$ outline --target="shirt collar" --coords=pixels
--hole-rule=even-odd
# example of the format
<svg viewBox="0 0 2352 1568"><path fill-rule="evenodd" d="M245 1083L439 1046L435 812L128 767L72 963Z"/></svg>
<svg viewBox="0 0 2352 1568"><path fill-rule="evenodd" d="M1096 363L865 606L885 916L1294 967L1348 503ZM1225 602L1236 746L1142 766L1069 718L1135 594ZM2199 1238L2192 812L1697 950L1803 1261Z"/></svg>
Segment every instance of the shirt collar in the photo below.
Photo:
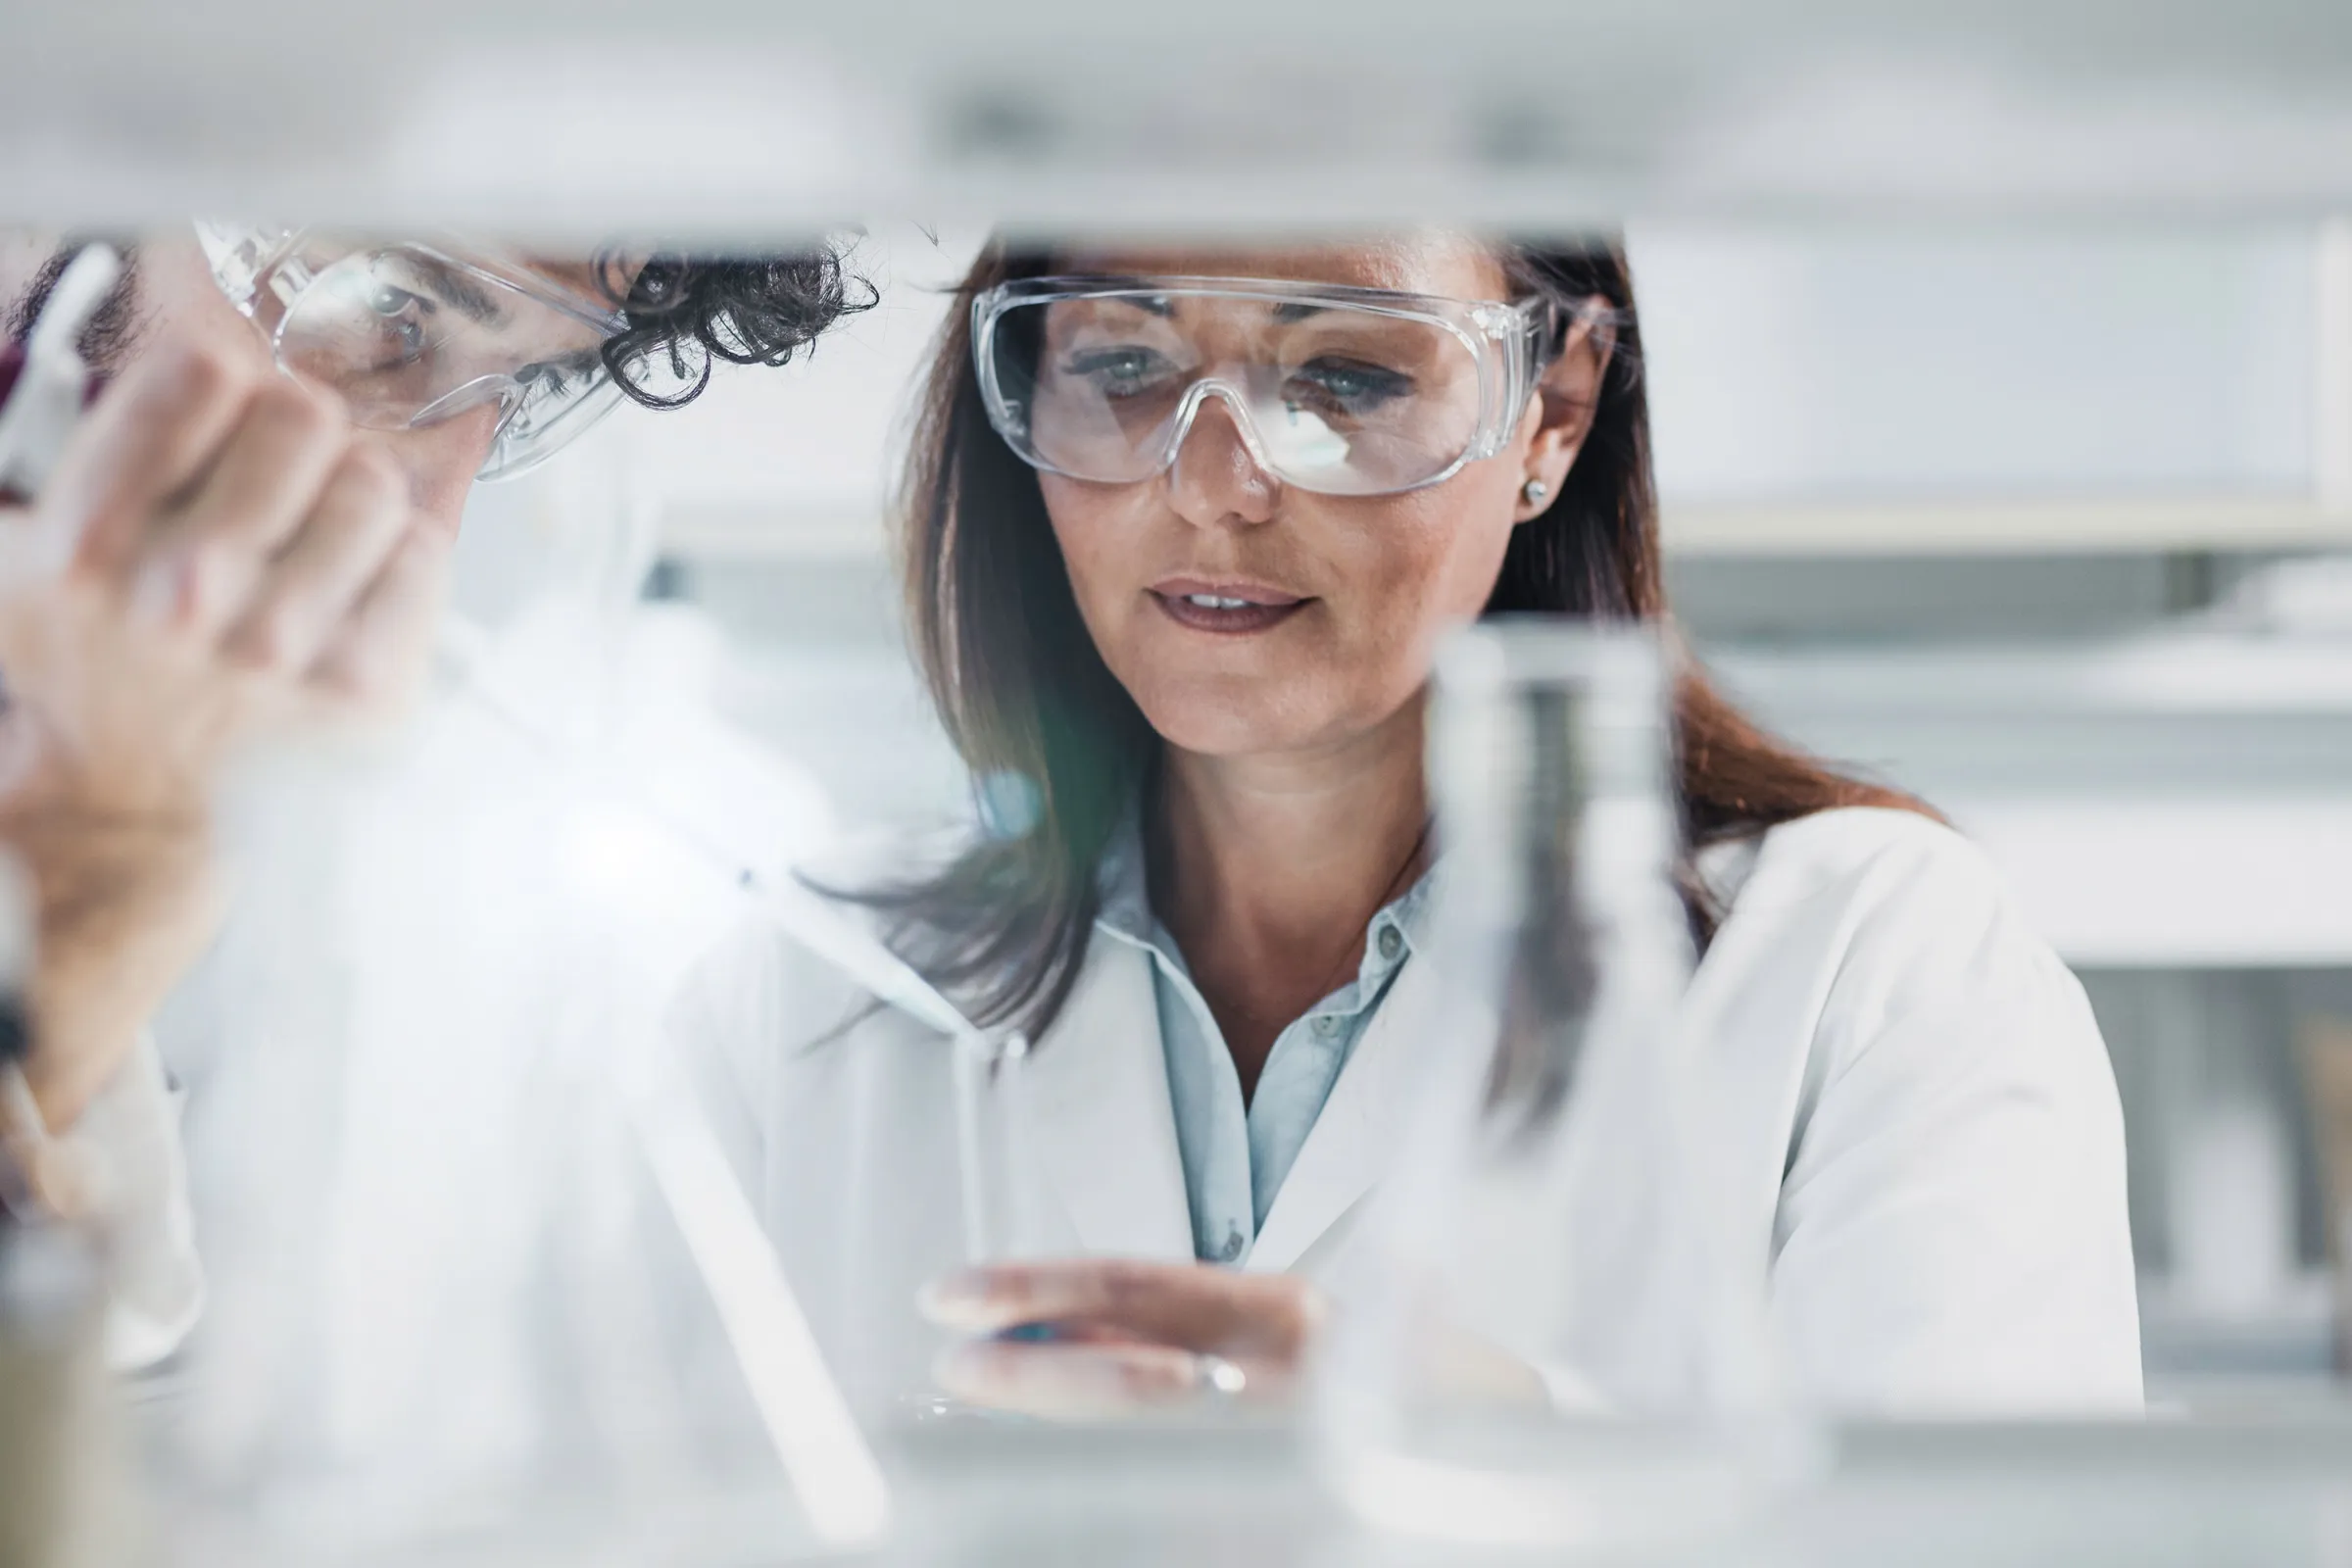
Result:
<svg viewBox="0 0 2352 1568"><path fill-rule="evenodd" d="M1181 971L1182 957L1150 906L1140 809L1131 805L1111 838L1098 868L1099 909L1095 925L1104 933L1153 953ZM1363 958L1355 977L1367 990L1424 943L1439 871L1435 863L1404 892L1375 912L1366 926ZM1396 930L1395 953L1383 953L1383 930Z"/></svg>

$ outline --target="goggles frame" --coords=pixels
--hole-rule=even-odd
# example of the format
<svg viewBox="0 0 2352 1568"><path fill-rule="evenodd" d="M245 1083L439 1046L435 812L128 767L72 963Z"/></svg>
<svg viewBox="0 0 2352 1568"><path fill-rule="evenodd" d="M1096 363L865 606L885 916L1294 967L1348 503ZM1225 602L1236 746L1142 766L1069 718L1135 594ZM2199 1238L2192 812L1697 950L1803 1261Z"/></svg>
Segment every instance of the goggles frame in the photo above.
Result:
<svg viewBox="0 0 2352 1568"><path fill-rule="evenodd" d="M249 225L200 220L194 225L216 281L232 306L264 334L280 373L300 377L287 361L283 337L303 296L328 269L314 271L302 253L305 242L329 232L310 226ZM477 483L514 478L540 466L617 407L625 394L601 363L552 417L523 451L510 451L512 427L523 405L524 382L513 373L478 376L422 405L399 429L413 430L434 424L497 396L504 404L488 457L476 476ZM463 244L401 239L372 244L359 243L329 267L368 250L405 252L558 312L610 338L627 326L619 312L521 267L504 263Z"/></svg>
<svg viewBox="0 0 2352 1568"><path fill-rule="evenodd" d="M1001 386L996 349L999 326L1009 311L1058 300L1191 297L1318 306L1418 322L1444 330L1466 348L1477 367L1481 410L1469 444L1447 466L1426 478L1383 491L1323 491L1284 476L1268 458L1244 399L1217 377L1193 382L1174 418L1156 477L1173 466L1206 392L1222 396L1253 464L1288 486L1349 498L1407 493L1448 480L1469 464L1499 453L1534 393L1537 383L1578 323L1614 324L1618 312L1591 304L1572 305L1542 295L1511 303L1464 300L1383 289L1281 279L1173 275L1060 274L1007 281L983 290L972 299L970 318L974 368L991 424L1016 456L1033 467L1089 483L1141 483L1146 479L1104 481L1069 471L1046 460L1030 439L1026 409Z"/></svg>

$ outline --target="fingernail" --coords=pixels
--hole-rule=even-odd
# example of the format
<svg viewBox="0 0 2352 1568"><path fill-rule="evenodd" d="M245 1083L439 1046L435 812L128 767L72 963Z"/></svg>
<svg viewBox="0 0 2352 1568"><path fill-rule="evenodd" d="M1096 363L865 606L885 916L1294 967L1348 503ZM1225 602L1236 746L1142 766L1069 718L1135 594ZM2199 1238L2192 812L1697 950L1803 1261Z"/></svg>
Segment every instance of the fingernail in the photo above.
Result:
<svg viewBox="0 0 2352 1568"><path fill-rule="evenodd" d="M990 1329L996 1327L1001 1319L992 1279L986 1270L964 1270L929 1280L918 1291L918 1307L928 1319L944 1326L971 1329Z"/></svg>
<svg viewBox="0 0 2352 1568"><path fill-rule="evenodd" d="M987 1342L964 1341L948 1346L935 1356L932 1365L933 1380L938 1387L956 1396L968 1397L994 1387L993 1355Z"/></svg>

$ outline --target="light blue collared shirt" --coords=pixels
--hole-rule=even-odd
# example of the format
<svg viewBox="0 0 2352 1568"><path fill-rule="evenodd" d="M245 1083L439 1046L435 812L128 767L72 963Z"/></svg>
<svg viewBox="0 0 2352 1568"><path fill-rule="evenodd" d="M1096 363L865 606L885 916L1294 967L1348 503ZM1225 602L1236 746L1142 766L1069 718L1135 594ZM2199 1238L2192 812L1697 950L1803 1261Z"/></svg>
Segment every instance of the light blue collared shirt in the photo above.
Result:
<svg viewBox="0 0 2352 1568"><path fill-rule="evenodd" d="M1198 1257L1204 1262L1239 1264L1245 1258L1347 1062L1420 937L1431 884L1430 874L1370 918L1357 974L1281 1031L1269 1054L1252 1096L1245 1107L1237 1065L1174 941L1150 908L1140 833L1123 834L1104 862L1099 931L1141 950L1152 961L1158 1018Z"/></svg>

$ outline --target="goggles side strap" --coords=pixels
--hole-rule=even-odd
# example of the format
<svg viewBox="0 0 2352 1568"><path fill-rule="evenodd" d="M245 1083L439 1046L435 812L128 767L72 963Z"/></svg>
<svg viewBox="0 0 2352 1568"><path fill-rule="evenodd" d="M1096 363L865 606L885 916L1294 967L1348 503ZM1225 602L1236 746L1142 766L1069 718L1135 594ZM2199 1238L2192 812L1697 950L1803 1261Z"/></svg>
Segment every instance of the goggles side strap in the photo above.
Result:
<svg viewBox="0 0 2352 1568"><path fill-rule="evenodd" d="M1590 318L1594 314L1583 308L1570 310L1548 295L1527 302L1521 330L1512 336L1510 348L1516 384L1521 390L1513 400L1512 419L1523 415L1529 401L1539 394L1542 377L1559 361L1576 322Z"/></svg>

